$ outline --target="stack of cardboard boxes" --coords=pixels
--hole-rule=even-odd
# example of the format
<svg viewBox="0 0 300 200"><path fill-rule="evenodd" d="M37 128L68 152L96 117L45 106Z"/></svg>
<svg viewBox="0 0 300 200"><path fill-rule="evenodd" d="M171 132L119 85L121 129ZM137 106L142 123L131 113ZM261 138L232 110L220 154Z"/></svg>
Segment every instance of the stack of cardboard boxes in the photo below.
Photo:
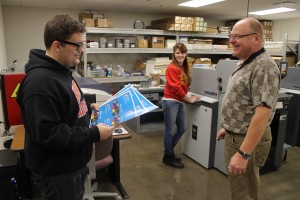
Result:
<svg viewBox="0 0 300 200"><path fill-rule="evenodd" d="M218 33L217 27L209 27L207 26L207 22L205 22L203 17L191 17L175 16L175 17L160 19L151 21L151 25L152 26L146 27L150 29L167 30L184 31L188 31L207 32Z"/></svg>
<svg viewBox="0 0 300 200"><path fill-rule="evenodd" d="M114 25L114 23L112 19L104 19L100 18L94 19L94 17L93 13L80 13L79 16L79 21L86 27L93 27L108 28L112 28Z"/></svg>
<svg viewBox="0 0 300 200"><path fill-rule="evenodd" d="M260 22L262 23L263 27L264 40L267 41L273 41L272 38L272 21L266 20L261 20Z"/></svg>
<svg viewBox="0 0 300 200"><path fill-rule="evenodd" d="M156 36L146 37L146 38L143 36L139 36L137 39L137 48L165 48L165 38L162 36Z"/></svg>
<svg viewBox="0 0 300 200"><path fill-rule="evenodd" d="M261 24L263 25L263 29L264 39L266 41L273 41L272 36L272 21L268 20L260 20ZM230 28L231 30L234 25L238 20L233 20L231 21L226 22L225 26L231 27Z"/></svg>
<svg viewBox="0 0 300 200"><path fill-rule="evenodd" d="M180 31L181 29L181 28L185 30L187 29L187 27L186 25L188 20L186 17L182 18L181 16L177 16L173 17L161 19L151 21L151 27L149 27L150 29L167 30L173 30ZM191 23L192 23L192 21L188 21ZM188 19L191 20L193 19Z"/></svg>
<svg viewBox="0 0 300 200"><path fill-rule="evenodd" d="M204 22L204 18L200 17L194 17L194 21L192 30L195 31L206 32L207 30L207 22Z"/></svg>
<svg viewBox="0 0 300 200"><path fill-rule="evenodd" d="M145 36L138 36L137 39L137 48L148 48L148 40L143 37Z"/></svg>

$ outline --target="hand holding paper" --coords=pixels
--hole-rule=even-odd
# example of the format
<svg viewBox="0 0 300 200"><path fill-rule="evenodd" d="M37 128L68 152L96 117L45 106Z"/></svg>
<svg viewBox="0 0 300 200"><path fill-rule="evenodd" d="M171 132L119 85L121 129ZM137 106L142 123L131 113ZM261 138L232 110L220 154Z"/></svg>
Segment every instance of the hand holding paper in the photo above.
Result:
<svg viewBox="0 0 300 200"><path fill-rule="evenodd" d="M108 126L100 123L98 124L97 125L100 135L100 141L106 140L107 139L112 136L113 132L115 128L116 127L110 126Z"/></svg>

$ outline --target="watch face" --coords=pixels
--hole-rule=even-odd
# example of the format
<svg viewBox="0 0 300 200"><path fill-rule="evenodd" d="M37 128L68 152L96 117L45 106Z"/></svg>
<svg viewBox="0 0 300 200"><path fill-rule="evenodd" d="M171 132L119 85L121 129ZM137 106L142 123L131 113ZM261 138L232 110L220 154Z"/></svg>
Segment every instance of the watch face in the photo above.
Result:
<svg viewBox="0 0 300 200"><path fill-rule="evenodd" d="M249 159L251 157L250 154L245 153L243 157L245 159Z"/></svg>
<svg viewBox="0 0 300 200"><path fill-rule="evenodd" d="M144 25L143 21L139 20L136 20L134 23L134 28L137 29L144 29Z"/></svg>

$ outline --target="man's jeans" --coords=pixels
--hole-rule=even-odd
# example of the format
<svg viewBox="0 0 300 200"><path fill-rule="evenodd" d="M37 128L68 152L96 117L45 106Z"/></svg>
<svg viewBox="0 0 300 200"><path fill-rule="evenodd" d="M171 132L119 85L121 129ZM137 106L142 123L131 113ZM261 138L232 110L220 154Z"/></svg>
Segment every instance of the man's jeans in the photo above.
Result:
<svg viewBox="0 0 300 200"><path fill-rule="evenodd" d="M175 151L173 151L175 147L182 135L185 131L185 127L184 110L183 103L177 102L178 101L167 100L163 100L162 104L163 112L164 110L164 115L165 131L164 140L165 154L168 155L173 155ZM173 130L176 123L177 129L175 133L176 134L173 134Z"/></svg>
<svg viewBox="0 0 300 200"><path fill-rule="evenodd" d="M84 181L87 174L87 167L85 167L81 169L71 173L54 176L44 176L33 173L35 177L39 187L42 196L44 200L81 200L83 199L84 191Z"/></svg>

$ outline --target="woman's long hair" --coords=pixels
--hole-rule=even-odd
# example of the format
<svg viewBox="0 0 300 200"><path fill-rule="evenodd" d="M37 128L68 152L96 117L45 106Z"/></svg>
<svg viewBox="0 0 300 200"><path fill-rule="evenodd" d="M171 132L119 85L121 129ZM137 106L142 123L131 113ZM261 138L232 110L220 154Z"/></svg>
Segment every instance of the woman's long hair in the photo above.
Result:
<svg viewBox="0 0 300 200"><path fill-rule="evenodd" d="M191 80L190 69L188 65L187 56L186 57L184 60L183 65L184 70L183 72L175 57L175 52L177 49L182 53L187 53L187 48L185 44L181 43L177 43L173 48L172 63L177 67L180 69L182 78L183 78L184 82L188 84L189 87L191 84Z"/></svg>

